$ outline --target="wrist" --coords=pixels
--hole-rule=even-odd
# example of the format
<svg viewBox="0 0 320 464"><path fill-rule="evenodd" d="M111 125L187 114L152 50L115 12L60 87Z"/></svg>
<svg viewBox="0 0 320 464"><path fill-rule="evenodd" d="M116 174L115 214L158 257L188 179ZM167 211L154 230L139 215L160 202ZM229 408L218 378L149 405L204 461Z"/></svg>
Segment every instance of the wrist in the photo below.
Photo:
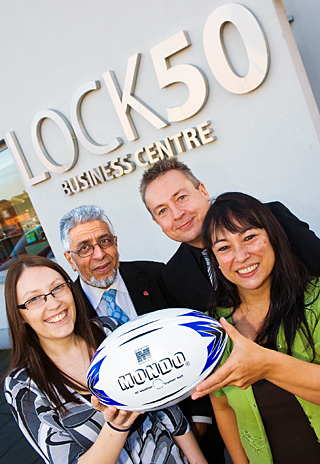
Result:
<svg viewBox="0 0 320 464"><path fill-rule="evenodd" d="M281 366L281 361L283 354L277 351L272 350L267 348L264 348L265 352L264 351L263 364L263 378L267 380L272 381L273 378L279 366L280 364Z"/></svg>
<svg viewBox="0 0 320 464"><path fill-rule="evenodd" d="M131 430L132 426L125 428L121 429L117 427L116 427L109 422L106 422L109 427L114 430L120 432L127 432Z"/></svg>

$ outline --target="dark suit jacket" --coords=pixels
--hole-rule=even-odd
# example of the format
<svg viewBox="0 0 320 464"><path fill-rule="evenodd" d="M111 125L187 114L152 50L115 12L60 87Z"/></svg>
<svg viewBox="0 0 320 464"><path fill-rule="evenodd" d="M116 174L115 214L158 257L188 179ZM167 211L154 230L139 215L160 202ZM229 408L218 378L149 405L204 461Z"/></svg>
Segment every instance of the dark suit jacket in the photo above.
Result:
<svg viewBox="0 0 320 464"><path fill-rule="evenodd" d="M164 309L170 306L163 291L164 287L161 274L164 267L163 263L148 261L135 261L133 262L120 262L119 271L125 283L134 306L138 315L141 315L159 309ZM83 290L80 283L80 278L78 277L76 282L83 296L89 318L91 319L97 317L96 312Z"/></svg>
<svg viewBox="0 0 320 464"><path fill-rule="evenodd" d="M288 238L293 252L298 259L305 265L308 270L310 275L315 276L320 276L320 240L310 228L308 224L300 220L292 214L290 210L280 202L273 202L265 204L274 215L284 230Z"/></svg>
<svg viewBox="0 0 320 464"><path fill-rule="evenodd" d="M207 310L211 294L213 290L207 272L204 260L201 254L201 249L182 243L176 252L168 262L163 271L163 278L168 294L168 299L171 306L183 307L205 311ZM320 276L320 239L309 228L307 223L301 221L295 216L281 202L274 202L265 204L277 219L284 230L289 240L293 252L298 259L303 262L309 271L310 275Z"/></svg>

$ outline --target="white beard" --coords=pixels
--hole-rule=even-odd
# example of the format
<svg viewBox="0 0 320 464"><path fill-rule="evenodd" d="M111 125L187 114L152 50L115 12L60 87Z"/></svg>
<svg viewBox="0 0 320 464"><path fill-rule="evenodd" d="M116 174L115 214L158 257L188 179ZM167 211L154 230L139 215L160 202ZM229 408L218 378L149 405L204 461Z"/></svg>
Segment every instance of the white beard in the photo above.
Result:
<svg viewBox="0 0 320 464"><path fill-rule="evenodd" d="M82 276L75 261L72 260L73 263L81 279L89 285L99 288L108 288L114 281L117 275L117 269L114 269L112 274L106 279L98 280L93 277L93 275L90 279L84 278L86 277Z"/></svg>
<svg viewBox="0 0 320 464"><path fill-rule="evenodd" d="M82 279L87 283L92 286L100 288L108 288L114 281L117 275L117 271L118 270L114 269L112 275L111 275L106 279L98 280L93 277L93 276L88 280L85 279L81 276Z"/></svg>

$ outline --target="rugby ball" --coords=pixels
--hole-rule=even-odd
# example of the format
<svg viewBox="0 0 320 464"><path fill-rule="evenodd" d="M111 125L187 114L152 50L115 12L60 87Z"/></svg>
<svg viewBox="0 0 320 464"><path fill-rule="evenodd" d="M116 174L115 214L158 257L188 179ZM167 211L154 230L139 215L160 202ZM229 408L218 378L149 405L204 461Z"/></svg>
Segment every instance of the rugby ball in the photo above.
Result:
<svg viewBox="0 0 320 464"><path fill-rule="evenodd" d="M132 411L151 411L172 405L179 402L193 393L197 385L211 373L222 357L227 341L227 335L221 325L214 319L198 311L188 309L175 308L155 311L139 317L122 325L107 337L99 347L89 367L87 377L88 387L91 393L97 397L102 404L113 405L120 409Z"/></svg>

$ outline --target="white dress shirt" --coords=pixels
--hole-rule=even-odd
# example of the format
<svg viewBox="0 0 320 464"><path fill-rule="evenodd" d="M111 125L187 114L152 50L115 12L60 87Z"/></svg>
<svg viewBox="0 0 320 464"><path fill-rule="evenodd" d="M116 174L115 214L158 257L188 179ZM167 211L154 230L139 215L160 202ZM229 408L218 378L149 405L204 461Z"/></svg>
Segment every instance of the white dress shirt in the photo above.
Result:
<svg viewBox="0 0 320 464"><path fill-rule="evenodd" d="M118 271L115 279L112 285L106 289L102 288L96 287L89 285L80 278L80 283L82 288L96 312L99 317L107 315L106 310L106 302L102 301L100 306L100 302L103 294L106 290L113 289L117 290L116 297L116 304L126 313L130 320L137 318L137 314L130 296L126 286L123 279Z"/></svg>

